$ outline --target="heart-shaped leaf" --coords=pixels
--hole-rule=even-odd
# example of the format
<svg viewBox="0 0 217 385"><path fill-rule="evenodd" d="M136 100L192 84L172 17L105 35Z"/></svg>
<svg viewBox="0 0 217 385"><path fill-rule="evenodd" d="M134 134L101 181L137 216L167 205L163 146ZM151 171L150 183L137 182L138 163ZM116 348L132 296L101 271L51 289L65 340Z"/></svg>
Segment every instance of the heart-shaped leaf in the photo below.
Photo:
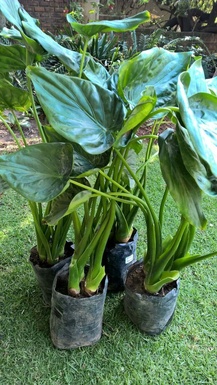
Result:
<svg viewBox="0 0 217 385"><path fill-rule="evenodd" d="M5 181L15 190L29 200L39 202L43 202L48 201L60 194L67 184L70 177L73 162L72 151L72 147L70 144L60 143L42 143L35 145L29 146L22 149L15 153L4 155L0 157L0 174Z"/></svg>
<svg viewBox="0 0 217 385"><path fill-rule="evenodd" d="M114 135L122 126L125 115L125 109L123 103L114 92L102 88L86 80L74 77L52 73L42 68L28 67L27 74L31 79L35 88L37 96L50 124L57 132L68 140L79 144L87 152L91 154L99 154L108 150L114 144Z"/></svg>
<svg viewBox="0 0 217 385"><path fill-rule="evenodd" d="M194 62L188 70L188 71L182 73L179 77L179 81L181 80L185 89L186 94L188 98L195 94L199 92L209 92L207 83L205 78L204 71L202 65L202 59L200 58Z"/></svg>

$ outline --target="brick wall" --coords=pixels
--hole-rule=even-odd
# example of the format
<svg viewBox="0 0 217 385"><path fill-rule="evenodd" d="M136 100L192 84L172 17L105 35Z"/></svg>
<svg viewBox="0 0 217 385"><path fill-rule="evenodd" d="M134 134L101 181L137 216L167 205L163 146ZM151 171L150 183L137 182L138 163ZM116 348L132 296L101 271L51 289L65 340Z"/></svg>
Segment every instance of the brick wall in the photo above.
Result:
<svg viewBox="0 0 217 385"><path fill-rule="evenodd" d="M199 37L211 53L216 53L217 51L217 34L210 33L196 32L177 32L169 31L164 33L164 35L172 39L185 38L187 37L185 36L192 37ZM186 45L188 45L188 41L186 39Z"/></svg>
<svg viewBox="0 0 217 385"><path fill-rule="evenodd" d="M55 33L63 29L64 25L68 25L64 12L63 12L65 8L69 8L70 0L20 0L20 2L24 7L27 12L33 17L40 20L40 26L43 30L48 31Z"/></svg>
<svg viewBox="0 0 217 385"><path fill-rule="evenodd" d="M49 31L54 33L58 33L63 27L69 25L66 21L65 15L63 12L65 7L69 9L70 0L20 0L20 2L24 7L27 12L32 16L39 19L41 28L46 31ZM202 39L211 53L217 53L217 34L207 33L188 33L187 35L191 35L198 36ZM168 34L171 38L184 37L187 33L182 33L168 32ZM142 26L138 29L143 33L151 33L151 31L147 32L147 30L143 31ZM108 18L115 18L110 15L107 15ZM99 16L100 19L106 17Z"/></svg>

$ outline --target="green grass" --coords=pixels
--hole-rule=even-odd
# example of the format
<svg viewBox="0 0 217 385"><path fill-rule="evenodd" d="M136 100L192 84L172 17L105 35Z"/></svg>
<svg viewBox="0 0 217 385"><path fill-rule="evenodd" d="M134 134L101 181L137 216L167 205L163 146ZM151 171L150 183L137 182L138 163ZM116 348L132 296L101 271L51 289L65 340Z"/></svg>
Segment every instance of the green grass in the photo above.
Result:
<svg viewBox="0 0 217 385"><path fill-rule="evenodd" d="M0 384L5 385L117 385L184 385L217 384L216 362L217 352L217 259L214 258L186 269L181 275L181 287L176 312L171 324L165 332L157 337L150 337L139 332L127 318L123 309L123 293L108 295L106 299L102 337L99 343L91 347L68 351L58 350L52 346L49 331L49 309L43 305L41 293L28 261L30 248L35 244L35 240L31 217L25 200L12 191L8 191L0 199L1 224L0 229L0 274L1 286L0 301L1 305L0 338L1 347L0 358L1 367ZM209 223L206 231L198 231L193 247L194 251L204 253L217 248L216 201L206 198L204 203ZM165 219L165 232L172 232L178 219L172 199L168 199ZM153 179L150 185L151 199L157 203L163 187L163 183L153 163ZM140 214L135 224L139 231L138 258L141 258L144 251L145 229L142 217Z"/></svg>

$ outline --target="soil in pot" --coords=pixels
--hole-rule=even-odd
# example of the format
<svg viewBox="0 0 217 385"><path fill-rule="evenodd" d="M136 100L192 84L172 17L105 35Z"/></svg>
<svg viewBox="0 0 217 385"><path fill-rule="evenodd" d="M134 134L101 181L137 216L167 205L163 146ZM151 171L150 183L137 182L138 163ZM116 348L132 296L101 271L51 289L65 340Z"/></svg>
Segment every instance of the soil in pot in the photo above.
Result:
<svg viewBox="0 0 217 385"><path fill-rule="evenodd" d="M106 296L108 281L107 276L103 281L99 291L95 295L88 297L83 297L75 298L68 295L67 285L68 281L68 265L65 265L57 274L54 280L53 286L51 306L50 325L51 338L55 347L59 349L74 349L80 347L92 345L100 340L102 332L102 325L104 305Z"/></svg>
<svg viewBox="0 0 217 385"><path fill-rule="evenodd" d="M150 335L157 335L163 332L172 320L175 311L179 288L180 283L179 280L164 286L159 293L153 295L145 291L143 287L145 275L143 269L143 265L142 261L138 261L129 269L125 284L124 310L132 322L143 332Z"/></svg>
<svg viewBox="0 0 217 385"><path fill-rule="evenodd" d="M29 260L34 272L42 292L43 299L46 305L50 306L51 302L52 291L52 287L54 278L57 273L66 263L70 262L72 256L74 252L73 243L68 241L67 240L64 251L64 256L55 264L51 266L46 263L40 261L36 247L32 247Z"/></svg>
<svg viewBox="0 0 217 385"><path fill-rule="evenodd" d="M138 233L136 229L134 229L132 235L130 239L127 243L117 243L110 241L107 246L105 250L103 263L105 264L105 268L108 279L108 291L116 292L124 290L124 285L128 269L137 259L136 254L136 249L138 237Z"/></svg>

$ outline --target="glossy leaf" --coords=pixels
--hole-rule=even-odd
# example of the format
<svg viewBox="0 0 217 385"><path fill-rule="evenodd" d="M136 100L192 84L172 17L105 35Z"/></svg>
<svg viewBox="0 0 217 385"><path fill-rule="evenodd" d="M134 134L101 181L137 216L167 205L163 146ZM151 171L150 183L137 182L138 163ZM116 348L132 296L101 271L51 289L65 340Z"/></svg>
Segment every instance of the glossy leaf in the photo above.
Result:
<svg viewBox="0 0 217 385"><path fill-rule="evenodd" d="M19 88L15 87L5 79L1 79L0 82L0 110L3 111L6 109L14 110L23 112L28 110L31 106L31 101L28 92Z"/></svg>
<svg viewBox="0 0 217 385"><path fill-rule="evenodd" d="M21 20L19 16L19 9L21 6L18 0L0 0L0 11L11 24L15 26L20 30L22 28L22 24Z"/></svg>
<svg viewBox="0 0 217 385"><path fill-rule="evenodd" d="M109 162L110 158L110 153L111 153L110 149L100 154L92 155L83 150L83 148L79 145L75 143L72 143L73 148L74 158L73 167L71 175L72 177L76 177L80 175L84 176L84 174L88 172L90 170L94 170L99 168L103 168L107 166Z"/></svg>
<svg viewBox="0 0 217 385"><path fill-rule="evenodd" d="M194 149L203 162L205 167L209 167L215 179L217 176L217 117L216 113L217 107L217 96L209 93L199 92L193 95L188 98L188 87L186 84L189 80L189 73L186 72L180 75L177 88L177 98L180 110L180 114L184 125L187 130Z"/></svg>
<svg viewBox="0 0 217 385"><path fill-rule="evenodd" d="M65 187L70 177L73 159L72 154L72 148L70 144L60 143L43 143L26 147L15 153L4 155L0 157L0 176L16 191L29 200L39 202L49 201L58 195Z"/></svg>
<svg viewBox="0 0 217 385"><path fill-rule="evenodd" d="M92 195L92 193L88 191L82 191L78 192L78 187L77 189L74 187L70 185L70 187L64 192L55 199L52 203L51 210L50 212L44 219L46 223L52 226L58 223L59 220L65 216L69 215L70 214L74 211L78 209L81 205L88 201Z"/></svg>
<svg viewBox="0 0 217 385"><path fill-rule="evenodd" d="M36 25L32 23L28 22L23 22L23 25L27 34L33 39L35 39L44 49L47 52L51 55L57 56L59 60L76 75L79 75L81 56L83 56L79 53L63 47L59 44L51 37L45 33Z"/></svg>
<svg viewBox="0 0 217 385"><path fill-rule="evenodd" d="M181 75L179 76L181 77L183 82L185 82L185 90L188 98L195 94L199 92L209 92L207 83L205 77L202 65L202 59L200 58L194 62L188 70Z"/></svg>
<svg viewBox="0 0 217 385"><path fill-rule="evenodd" d="M194 226L204 228L206 224L206 220L202 211L201 202L201 190L187 170L183 162L176 136L172 130L167 130L159 136L159 157L162 174L171 194L177 205L182 215Z"/></svg>
<svg viewBox="0 0 217 385"><path fill-rule="evenodd" d="M190 52L184 53L182 52L176 53L165 50L161 48L154 47L154 48L142 52L138 55L129 60L127 60L121 65L119 70L118 91L119 95L134 108L137 104L148 86L154 86L157 98L157 102L156 107L171 105L175 103L177 78L179 74L187 68L190 60L191 54Z"/></svg>
<svg viewBox="0 0 217 385"><path fill-rule="evenodd" d="M149 88L149 92L141 97L137 104L134 108L129 116L126 120L123 127L117 136L116 141L118 141L125 133L141 126L141 125L148 117L154 108L156 103L156 98L153 87L151 91Z"/></svg>
<svg viewBox="0 0 217 385"><path fill-rule="evenodd" d="M0 45L0 66L1 72L7 72L19 70L25 70L26 66L26 50L24 47L17 45L5 46L7 45ZM32 60L34 59L35 55L32 55Z"/></svg>
<svg viewBox="0 0 217 385"><path fill-rule="evenodd" d="M196 183L202 191L209 195L217 195L217 181L215 177L211 175L210 167L202 161L192 143L188 130L184 127L178 122L176 129L176 132L180 150L184 164L189 173L194 179Z"/></svg>
<svg viewBox="0 0 217 385"><path fill-rule="evenodd" d="M67 14L67 20L70 24L73 29L78 33L86 37L90 38L95 35L101 32L120 32L118 33L135 30L139 25L149 21L150 19L150 14L147 10L143 12L139 13L130 17L120 20L114 20L110 21L106 20L92 22L85 24L81 24L76 21L71 15L72 14Z"/></svg>
<svg viewBox="0 0 217 385"><path fill-rule="evenodd" d="M111 150L109 150L101 154L97 155L93 155L86 152L81 146L74 142L70 142L73 147L73 167L71 175L73 177L82 176L90 170L94 170L99 168L103 168L109 163ZM45 134L48 142L61 142L68 141L64 137L59 134L50 126L44 126Z"/></svg>
<svg viewBox="0 0 217 385"><path fill-rule="evenodd" d="M42 68L38 68L30 67L27 72L33 83L40 103L51 125L57 132L68 140L79 144L87 152L91 154L99 154L108 150L114 144L114 135L122 126L125 115L125 110L123 104L116 94L110 91L93 84L89 81L73 77L51 73Z"/></svg>
<svg viewBox="0 0 217 385"><path fill-rule="evenodd" d="M217 95L217 76L213 77L209 79L206 79L206 82L209 89L211 93L215 93L213 94Z"/></svg>
<svg viewBox="0 0 217 385"><path fill-rule="evenodd" d="M24 9L17 0L6 0L4 1L0 0L0 10L9 22L18 29L29 52L35 53L40 55L44 53L44 51L41 46L41 45L32 39L26 34L25 29L23 25L23 20L27 20L36 26L38 22L38 20L31 17Z"/></svg>
<svg viewBox="0 0 217 385"><path fill-rule="evenodd" d="M102 65L94 60L92 57L88 57L87 60L87 62L83 71L83 75L94 84L97 84L104 88L108 88L107 84L110 78L110 75L103 65Z"/></svg>

